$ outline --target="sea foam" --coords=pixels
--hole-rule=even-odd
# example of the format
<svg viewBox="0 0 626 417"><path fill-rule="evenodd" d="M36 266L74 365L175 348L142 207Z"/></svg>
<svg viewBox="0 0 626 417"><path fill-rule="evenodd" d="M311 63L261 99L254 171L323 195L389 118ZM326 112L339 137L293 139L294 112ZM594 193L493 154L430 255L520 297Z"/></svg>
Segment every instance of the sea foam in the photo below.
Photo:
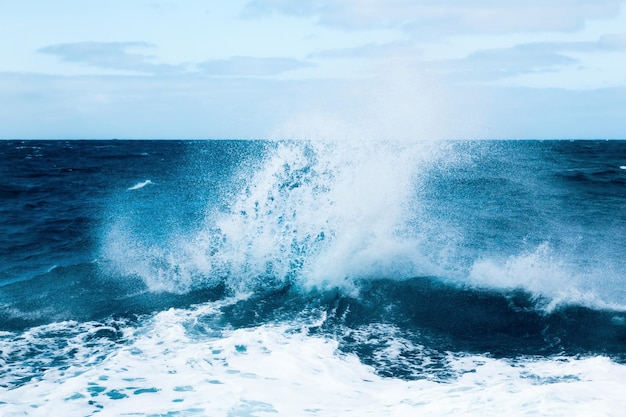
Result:
<svg viewBox="0 0 626 417"><path fill-rule="evenodd" d="M130 187L127 189L128 191L137 190L142 188L148 185L153 184L154 184L151 180L147 180L142 182L141 182L134 185L135 186Z"/></svg>
<svg viewBox="0 0 626 417"><path fill-rule="evenodd" d="M39 374L35 383L25 384L4 392L0 405L3 415L29 414L35 416L49 415L51 409L62 415L165 415L170 414L222 416L264 414L315 416L348 415L404 416L408 414L423 413L441 416L507 415L516 416L542 415L559 416L615 416L626 407L626 400L623 395L626 368L603 357L575 358L522 358L515 360L497 360L484 355L450 355L450 364L461 376L444 383L425 380L409 381L381 377L370 367L361 363L355 355L337 353L337 342L332 339L307 335L301 327L305 323L267 324L243 329L221 329L212 323L219 319L219 304L208 303L193 309L164 311L145 321L141 327L124 329L124 343L113 350L107 338L95 338L91 342L72 345L78 355L60 367L51 367ZM34 331L30 340L35 343L47 340L41 328L38 337ZM64 323L54 324L56 332L63 332ZM76 324L66 323L72 333Z"/></svg>

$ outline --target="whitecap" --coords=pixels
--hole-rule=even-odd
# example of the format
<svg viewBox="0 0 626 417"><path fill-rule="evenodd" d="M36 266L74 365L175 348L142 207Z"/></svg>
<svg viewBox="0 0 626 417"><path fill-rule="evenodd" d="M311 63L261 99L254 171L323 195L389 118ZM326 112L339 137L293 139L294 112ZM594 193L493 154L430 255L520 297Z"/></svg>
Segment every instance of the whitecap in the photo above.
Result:
<svg viewBox="0 0 626 417"><path fill-rule="evenodd" d="M146 181L138 183L131 187L126 190L132 191L130 190L137 190L142 188L150 184L155 184L150 180L146 180Z"/></svg>
<svg viewBox="0 0 626 417"><path fill-rule="evenodd" d="M208 318L219 314L221 303L208 303L192 309L172 309L158 313L140 322L137 328L120 323L111 328L123 331L124 344L104 337L91 338L93 332L104 327L99 323L64 322L28 330L20 337L9 335L0 340L0 347L11 356L30 349L33 342L52 345L36 358L35 377L31 383L17 384L3 393L0 409L4 415L46 415L46 410L56 410L58 415L234 415L397 416L416 415L459 416L492 415L526 416L533 415L585 416L590 415L617 415L625 406L626 367L602 356L569 358L563 357L496 359L486 355L449 355L449 364L460 375L444 383L427 380L407 380L379 375L354 354L340 354L336 339L298 332L299 324L270 324L238 329L224 329L218 336L192 332L193 324L215 325ZM34 371L27 367L6 372L0 379L0 384L9 384L11 379ZM52 353L63 359L62 366L54 365L46 355ZM54 336L60 332L69 334L68 343L58 343Z"/></svg>

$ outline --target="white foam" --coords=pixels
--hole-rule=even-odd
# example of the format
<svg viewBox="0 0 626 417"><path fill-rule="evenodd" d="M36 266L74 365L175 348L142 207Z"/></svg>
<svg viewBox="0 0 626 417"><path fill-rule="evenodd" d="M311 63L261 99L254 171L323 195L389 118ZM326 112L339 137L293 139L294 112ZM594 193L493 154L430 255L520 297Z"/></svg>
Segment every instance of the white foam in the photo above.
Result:
<svg viewBox="0 0 626 417"><path fill-rule="evenodd" d="M141 182L134 185L135 186L130 187L127 189L128 191L137 190L142 188L148 185L153 184L154 184L151 180L147 180L142 182Z"/></svg>
<svg viewBox="0 0 626 417"><path fill-rule="evenodd" d="M604 282L611 283L604 275L612 273L607 265L598 271L567 259L563 254L555 252L547 243L543 243L533 250L504 258L483 258L475 261L470 270L466 282L474 286L505 290L522 289L528 291L538 297L544 298L547 303L543 306L548 312L561 305L573 303L594 308L603 308L626 311L625 300L618 300L615 295L599 292L602 288L600 284ZM622 275L612 274L618 277Z"/></svg>
<svg viewBox="0 0 626 417"><path fill-rule="evenodd" d="M378 376L371 367L364 365L354 356L338 353L336 340L304 334L305 327L296 323L281 325L265 325L246 329L226 330L211 325L211 317L218 315L215 304L206 304L194 310L170 310L158 314L138 328L126 330L127 343L115 346L101 361L84 361L89 357L81 353L66 367L48 369L40 379L3 392L0 402L0 412L4 416L30 415L34 416L61 415L164 415L168 414L226 416L252 415L329 416L395 416L418 415L451 416L619 416L626 408L626 366L614 363L604 357L501 360L480 356L451 357L451 365L463 375L444 383L425 380L409 381ZM71 347L80 351L90 348L81 343Z"/></svg>

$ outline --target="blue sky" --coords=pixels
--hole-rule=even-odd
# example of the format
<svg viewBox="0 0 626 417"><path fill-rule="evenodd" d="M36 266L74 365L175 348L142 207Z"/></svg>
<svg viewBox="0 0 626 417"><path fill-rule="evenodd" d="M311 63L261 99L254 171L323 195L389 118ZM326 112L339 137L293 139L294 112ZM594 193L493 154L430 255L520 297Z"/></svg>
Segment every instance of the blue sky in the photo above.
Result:
<svg viewBox="0 0 626 417"><path fill-rule="evenodd" d="M360 137L369 139L510 138L626 138L626 1L602 0L529 0L523 1L461 0L233 0L226 2L191 0L111 0L104 2L80 0L22 1L0 0L0 138L175 138Z"/></svg>

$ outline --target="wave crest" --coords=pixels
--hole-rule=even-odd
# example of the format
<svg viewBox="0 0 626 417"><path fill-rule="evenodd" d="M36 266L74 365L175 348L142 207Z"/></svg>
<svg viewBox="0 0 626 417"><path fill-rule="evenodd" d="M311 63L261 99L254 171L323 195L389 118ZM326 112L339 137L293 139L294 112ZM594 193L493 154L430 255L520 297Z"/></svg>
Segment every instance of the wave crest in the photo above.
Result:
<svg viewBox="0 0 626 417"><path fill-rule="evenodd" d="M431 162L437 148L428 143L413 144L373 142L357 145L345 142L295 141L272 143L273 148L255 170L244 166L236 179L223 187L237 187L238 193L224 192L230 199L220 209L210 208L203 224L195 232L170 235L164 242L148 243L121 221L111 227L105 240L105 255L122 273L140 275L152 289L179 292L224 281L233 289L243 290L258 286L271 287L295 284L307 287L350 286L353 279L369 276L409 276L432 273L434 268L420 252L415 234L407 225L412 202L410 198L418 181L418 173L426 161Z"/></svg>

